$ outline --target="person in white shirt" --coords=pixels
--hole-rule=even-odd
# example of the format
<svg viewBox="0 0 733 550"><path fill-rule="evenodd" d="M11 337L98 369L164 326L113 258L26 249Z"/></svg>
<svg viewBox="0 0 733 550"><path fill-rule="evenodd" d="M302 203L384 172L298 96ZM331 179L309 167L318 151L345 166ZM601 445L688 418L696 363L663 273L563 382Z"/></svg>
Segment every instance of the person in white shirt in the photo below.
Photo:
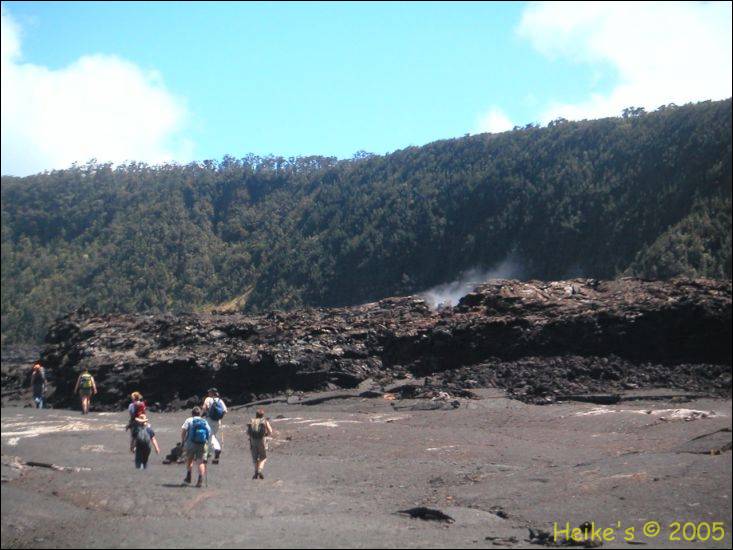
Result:
<svg viewBox="0 0 733 550"><path fill-rule="evenodd" d="M227 412L227 408L225 403L220 397L217 388L211 388L208 391L202 407L202 414L207 420L211 429L211 447L214 451L213 464L218 464L222 452L223 434L221 422L222 418ZM207 461L210 455L210 450L207 456Z"/></svg>
<svg viewBox="0 0 733 550"><path fill-rule="evenodd" d="M206 475L206 463L205 459L211 438L211 430L207 421L201 417L202 412L200 407L197 406L192 409L192 416L185 420L181 428L181 444L186 455L186 461L187 473L184 483L191 484L192 464L197 461L199 472L197 487L202 487L202 481Z"/></svg>

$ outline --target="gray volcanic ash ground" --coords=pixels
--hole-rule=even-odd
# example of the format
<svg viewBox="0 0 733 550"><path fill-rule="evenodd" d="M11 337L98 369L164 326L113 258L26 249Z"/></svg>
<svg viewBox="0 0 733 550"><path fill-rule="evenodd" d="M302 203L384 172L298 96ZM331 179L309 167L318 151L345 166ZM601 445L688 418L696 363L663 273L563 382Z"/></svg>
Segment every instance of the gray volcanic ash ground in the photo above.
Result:
<svg viewBox="0 0 733 550"><path fill-rule="evenodd" d="M616 404L562 403L540 406L505 398L499 390L478 390L480 399L458 400L459 406L450 410L418 410L425 400L345 398L312 405L277 403L266 408L276 430L264 481L251 481L252 469L243 427L253 410L232 411L225 419L225 451L218 466L211 465L207 488L180 487L185 467L161 464L161 458L175 444L186 411L150 415L164 452L143 472L134 470L125 430L126 412L98 412L85 416L71 410L2 409L2 548L100 547L528 547L541 541L542 532L552 532L553 522L637 528L636 540L652 547L731 547L731 399L672 399L673 390L651 391ZM671 522L724 522L724 540L693 543L669 542ZM422 506L441 511L456 520L452 523L415 519L396 512ZM652 519L662 524L662 535L652 540L641 535L642 524ZM617 542L604 542L604 547L627 547L617 529ZM33 464L52 463L57 470Z"/></svg>

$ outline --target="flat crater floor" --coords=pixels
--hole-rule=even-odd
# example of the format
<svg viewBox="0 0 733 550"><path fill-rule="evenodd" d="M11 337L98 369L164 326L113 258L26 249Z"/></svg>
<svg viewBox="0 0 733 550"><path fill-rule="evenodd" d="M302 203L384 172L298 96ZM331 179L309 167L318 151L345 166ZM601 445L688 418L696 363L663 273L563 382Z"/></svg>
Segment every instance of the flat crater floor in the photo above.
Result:
<svg viewBox="0 0 733 550"><path fill-rule="evenodd" d="M587 521L605 529L603 548L618 548L643 543L650 547L731 547L731 399L659 399L659 390L611 405L567 402L544 406L527 405L486 390L480 400L463 400L455 410L412 410L428 401L347 398L311 405L278 403L265 407L275 429L263 481L251 480L253 469L243 428L253 411L233 410L224 419L224 451L220 465L209 465L208 486L200 489L181 485L186 470L182 464L163 465L162 460L178 440L185 412L150 414L161 448L161 456L152 455L148 471L135 471L125 426L127 412L81 415L78 411L2 408L2 548L218 547L524 547L545 542L542 532L553 534L553 525L577 527ZM421 520L398 512L418 507L440 510L455 521ZM686 541L681 528L673 541L675 521L695 524L686 528L686 538L703 537L706 541ZM644 536L642 527L655 520L662 530L656 537ZM705 530L720 521L725 537L714 542L721 530ZM630 543L623 540L634 529Z"/></svg>

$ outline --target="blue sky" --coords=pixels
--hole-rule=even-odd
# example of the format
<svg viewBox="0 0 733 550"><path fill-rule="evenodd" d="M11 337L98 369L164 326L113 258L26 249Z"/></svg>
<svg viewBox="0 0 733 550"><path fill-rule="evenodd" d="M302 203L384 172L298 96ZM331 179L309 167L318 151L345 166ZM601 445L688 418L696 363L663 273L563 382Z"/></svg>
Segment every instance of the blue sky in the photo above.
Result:
<svg viewBox="0 0 733 550"><path fill-rule="evenodd" d="M71 162L140 160L150 162L219 159L227 153L240 158L248 153L290 156L316 154L349 158L359 149L381 154L412 145L484 131L503 131L532 122L544 123L558 116L577 119L616 115L627 105L650 107L731 96L731 3L646 4L484 3L387 3L3 2L2 173L19 175L68 166Z"/></svg>

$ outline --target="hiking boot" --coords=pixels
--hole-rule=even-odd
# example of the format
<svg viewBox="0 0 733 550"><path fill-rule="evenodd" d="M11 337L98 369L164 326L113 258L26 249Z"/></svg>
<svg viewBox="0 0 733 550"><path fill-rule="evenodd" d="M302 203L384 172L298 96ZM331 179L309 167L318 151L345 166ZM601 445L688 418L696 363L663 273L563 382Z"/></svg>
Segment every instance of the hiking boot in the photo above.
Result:
<svg viewBox="0 0 733 550"><path fill-rule="evenodd" d="M197 481L196 486L198 488L202 487L203 483L203 481L201 477L199 477Z"/></svg>
<svg viewBox="0 0 733 550"><path fill-rule="evenodd" d="M254 481L254 479L258 479L258 474L256 471L252 478Z"/></svg>
<svg viewBox="0 0 733 550"><path fill-rule="evenodd" d="M262 472L258 473L258 475L259 479L264 480L264 476Z"/></svg>
<svg viewBox="0 0 733 550"><path fill-rule="evenodd" d="M191 482L191 472L189 471L186 476L184 480L184 483L190 484Z"/></svg>
<svg viewBox="0 0 733 550"><path fill-rule="evenodd" d="M217 451L215 451L214 459L212 460L212 464L218 464L220 459L221 451L219 450Z"/></svg>

